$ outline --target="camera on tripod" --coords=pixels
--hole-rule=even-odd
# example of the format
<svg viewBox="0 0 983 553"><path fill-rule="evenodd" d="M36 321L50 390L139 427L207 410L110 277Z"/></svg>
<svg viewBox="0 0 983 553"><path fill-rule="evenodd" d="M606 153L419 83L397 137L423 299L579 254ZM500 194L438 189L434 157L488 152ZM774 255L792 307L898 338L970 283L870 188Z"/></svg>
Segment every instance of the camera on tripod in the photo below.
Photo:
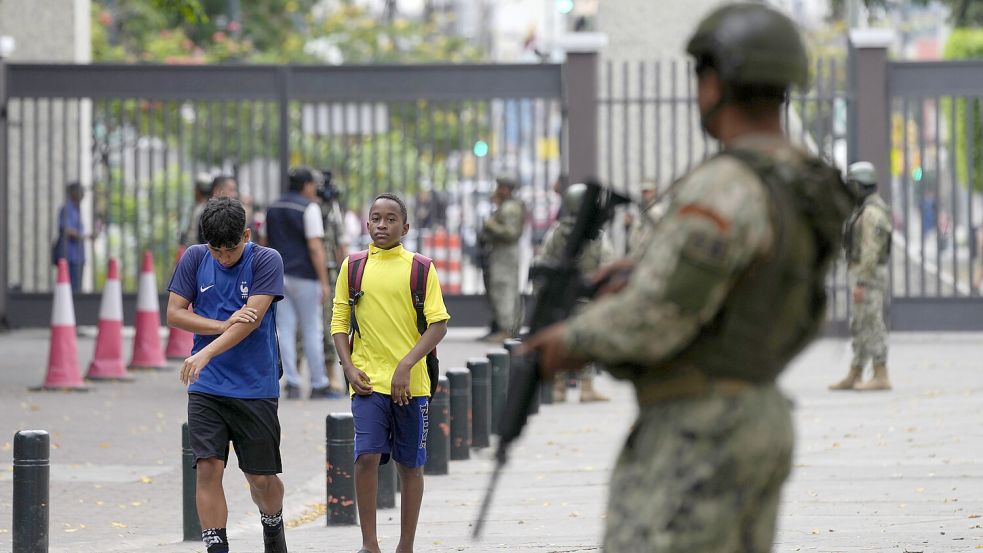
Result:
<svg viewBox="0 0 983 553"><path fill-rule="evenodd" d="M321 178L316 191L318 197L327 203L340 200L342 190L333 183L332 172L330 169L319 170Z"/></svg>

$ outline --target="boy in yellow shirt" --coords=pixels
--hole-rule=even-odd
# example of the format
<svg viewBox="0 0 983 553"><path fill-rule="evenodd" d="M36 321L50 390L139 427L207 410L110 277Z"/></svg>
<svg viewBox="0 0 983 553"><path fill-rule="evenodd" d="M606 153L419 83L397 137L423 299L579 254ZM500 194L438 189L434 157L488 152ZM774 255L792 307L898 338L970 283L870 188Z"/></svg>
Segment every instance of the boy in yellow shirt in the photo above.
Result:
<svg viewBox="0 0 983 553"><path fill-rule="evenodd" d="M396 553L412 553L423 493L423 466L426 460L426 443L430 382L424 358L446 334L449 316L444 305L435 268L431 265L427 274L423 311L428 327L420 334L410 284L415 255L404 249L400 241L409 229L406 206L398 196L386 193L376 197L371 206L367 229L373 240L366 258L354 318L349 300L353 290L349 283L349 256L342 264L336 284L331 331L342 368L350 385L355 431L355 488L363 542L359 553L380 553L376 530L376 497L378 482L378 466L392 458L397 464L401 485L401 534ZM356 329L349 345L349 331L352 326Z"/></svg>

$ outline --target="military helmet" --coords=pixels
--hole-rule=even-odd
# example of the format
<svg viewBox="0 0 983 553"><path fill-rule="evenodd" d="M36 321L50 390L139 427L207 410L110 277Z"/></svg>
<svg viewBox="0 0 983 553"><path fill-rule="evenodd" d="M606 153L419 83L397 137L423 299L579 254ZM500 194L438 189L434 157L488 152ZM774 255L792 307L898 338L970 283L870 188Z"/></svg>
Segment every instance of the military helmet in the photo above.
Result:
<svg viewBox="0 0 983 553"><path fill-rule="evenodd" d="M695 58L699 70L701 65L715 69L725 84L738 87L751 85L788 88L793 85L804 87L808 84L809 69L807 52L801 36L794 22L780 12L760 4L734 3L718 8L703 19L688 42L686 51Z"/></svg>
<svg viewBox="0 0 983 553"><path fill-rule="evenodd" d="M514 189L518 187L518 179L514 175L510 174L504 174L496 177L495 181L497 185L502 185L514 190Z"/></svg>
<svg viewBox="0 0 983 553"><path fill-rule="evenodd" d="M865 161L860 161L850 165L847 172L846 181L849 186L854 189L856 193L863 195L869 194L875 191L877 187L877 176L875 167L872 163Z"/></svg>
<svg viewBox="0 0 983 553"><path fill-rule="evenodd" d="M575 216L578 212L582 203L587 190L586 184L582 183L575 183L568 186L564 191L562 195L562 200L561 207L564 214L568 216Z"/></svg>

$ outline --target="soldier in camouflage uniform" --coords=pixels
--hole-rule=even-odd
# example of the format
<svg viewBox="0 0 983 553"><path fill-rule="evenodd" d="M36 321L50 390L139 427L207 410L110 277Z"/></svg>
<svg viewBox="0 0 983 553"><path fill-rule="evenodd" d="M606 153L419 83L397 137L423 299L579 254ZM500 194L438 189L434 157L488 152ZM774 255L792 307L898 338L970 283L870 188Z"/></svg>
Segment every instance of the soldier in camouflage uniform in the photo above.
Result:
<svg viewBox="0 0 983 553"><path fill-rule="evenodd" d="M485 341L500 342L516 335L520 324L519 256L518 242L523 232L526 216L526 208L522 201L514 197L513 193L519 184L516 179L509 177L498 177L496 181L497 187L491 199L496 208L491 216L485 220L479 240L487 247L487 292L497 332L486 337Z"/></svg>
<svg viewBox="0 0 983 553"><path fill-rule="evenodd" d="M668 199L659 195L658 186L654 180L647 180L642 182L641 193L641 204L638 215L633 215L627 238L629 255L636 256L642 252L649 241L653 226L666 212Z"/></svg>
<svg viewBox="0 0 983 553"><path fill-rule="evenodd" d="M573 230L577 214L587 188L582 182L570 185L562 194L562 215L547 231L543 241L541 252L534 262L538 265L555 265L560 263L570 235ZM577 262L579 271L586 276L613 260L613 248L602 230L599 236L585 245ZM579 382L581 389L580 402L588 402L609 401L607 397L596 391L593 384L597 370L591 365L582 370L579 375ZM554 382L553 394L555 402L564 402L566 395L566 379L558 376Z"/></svg>
<svg viewBox="0 0 983 553"><path fill-rule="evenodd" d="M887 263L890 257L892 227L890 211L887 205L877 192L876 170L870 162L858 162L851 165L848 171L847 182L860 202L844 228L844 247L848 263L849 276L853 284L853 308L850 327L852 337L853 357L848 375L842 380L830 386L830 390L887 390L891 388L887 373L886 361L887 355L886 330L884 319L884 298L887 287ZM873 362L874 376L869 382L861 383L863 371L869 360Z"/></svg>
<svg viewBox="0 0 983 553"><path fill-rule="evenodd" d="M676 185L666 212L638 260L620 260L600 273L617 276L632 268L629 277L607 282L601 296L569 321L548 327L530 339L525 348L538 351L544 371L568 370L588 361L599 361L617 376L631 380L641 409L612 475L604 541L606 552L770 552L782 485L790 471L794 438L790 404L774 383L786 364L816 336L824 320L826 272L839 248L842 226L854 202L837 170L789 144L783 134L780 113L789 86L806 84L809 67L805 48L794 24L785 16L761 4L730 4L716 10L699 25L686 50L695 57L700 115L706 131L723 143L724 151L693 170Z"/></svg>
<svg viewBox="0 0 983 553"><path fill-rule="evenodd" d="M321 184L320 203L325 233L324 237L325 255L329 282L333 284L337 281L339 267L347 255L347 240L345 234L343 217L339 203L340 199L338 189L334 187L330 181L327 180ZM331 383L343 383L344 379L336 379L337 356L330 332L325 332L324 347L325 369ZM325 328L330 328L332 313L332 301L324 305L323 311ZM330 179L330 172L322 171L322 179Z"/></svg>

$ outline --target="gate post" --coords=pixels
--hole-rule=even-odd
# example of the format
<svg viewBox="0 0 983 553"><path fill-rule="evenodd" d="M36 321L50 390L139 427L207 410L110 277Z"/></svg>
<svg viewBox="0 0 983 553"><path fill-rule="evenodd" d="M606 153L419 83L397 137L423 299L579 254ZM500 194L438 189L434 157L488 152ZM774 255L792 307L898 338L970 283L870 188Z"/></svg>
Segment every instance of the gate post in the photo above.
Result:
<svg viewBox="0 0 983 553"><path fill-rule="evenodd" d="M3 216L4 221L0 223L0 244L5 245L4 251L0 253L0 330L7 327L8 265L8 255L9 249L5 246L9 244L8 229L8 223L9 219L7 201L8 196L7 131L8 124L7 79L7 66L0 52L0 212Z"/></svg>
<svg viewBox="0 0 983 553"><path fill-rule="evenodd" d="M570 33L558 39L558 45L567 52L563 70L563 92L564 112L567 122L566 173L569 177L567 183L585 182L588 178L598 176L598 78L599 52L607 43L607 36L602 33Z"/></svg>
<svg viewBox="0 0 983 553"><path fill-rule="evenodd" d="M848 163L859 161L869 161L875 165L878 174L879 192L889 205L891 204L890 133L890 107L888 49L895 35L890 29L855 29L850 32L850 80L853 96L849 112L849 124L850 134Z"/></svg>

